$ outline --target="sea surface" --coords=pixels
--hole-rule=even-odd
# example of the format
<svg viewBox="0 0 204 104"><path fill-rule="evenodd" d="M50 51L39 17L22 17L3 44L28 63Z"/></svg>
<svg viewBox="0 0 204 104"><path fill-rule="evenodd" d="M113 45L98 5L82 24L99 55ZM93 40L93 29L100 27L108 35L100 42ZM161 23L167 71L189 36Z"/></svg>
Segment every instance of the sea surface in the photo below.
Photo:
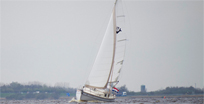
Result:
<svg viewBox="0 0 204 104"><path fill-rule="evenodd" d="M69 104L67 103L72 104L204 104L204 100L203 96L185 97L176 97L173 96L169 97L136 97L120 97L116 98L115 102L68 102L73 98L69 97L63 98L56 100L51 100L53 99L47 100L49 99L45 100L9 100L1 99L0 104Z"/></svg>

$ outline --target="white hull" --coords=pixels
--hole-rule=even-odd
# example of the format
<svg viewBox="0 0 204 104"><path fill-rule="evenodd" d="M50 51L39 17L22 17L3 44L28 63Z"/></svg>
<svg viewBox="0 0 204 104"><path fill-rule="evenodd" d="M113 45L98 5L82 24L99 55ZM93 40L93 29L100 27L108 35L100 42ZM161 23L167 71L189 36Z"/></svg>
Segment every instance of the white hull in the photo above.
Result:
<svg viewBox="0 0 204 104"><path fill-rule="evenodd" d="M102 96L97 95L99 94L90 93L86 91L81 90L77 90L76 95L76 99L79 101L101 101L110 102L114 102L115 100L115 96L109 96L111 97L106 96L108 97Z"/></svg>

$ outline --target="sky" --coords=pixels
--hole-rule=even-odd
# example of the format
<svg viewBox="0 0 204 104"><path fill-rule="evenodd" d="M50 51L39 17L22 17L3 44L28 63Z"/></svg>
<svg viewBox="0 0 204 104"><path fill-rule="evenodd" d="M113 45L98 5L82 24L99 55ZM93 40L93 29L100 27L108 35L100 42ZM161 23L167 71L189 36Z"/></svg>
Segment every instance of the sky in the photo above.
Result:
<svg viewBox="0 0 204 104"><path fill-rule="evenodd" d="M91 0L59 0L61 1L54 0L50 1L44 0L31 1L33 0L25 1L1 0L0 25L1 23L1 57L0 82L5 83L17 82L24 83L38 81L50 85L60 82L68 82L70 87L80 88L84 85L89 75L108 23L114 4L114 0L99 0L95 1ZM163 1L157 0L123 0L123 8L125 15L125 19L127 38L127 43L124 64L120 77L120 81L117 87L124 85L131 91L140 91L140 86L145 84L147 91L154 91L168 87L187 87L191 86L199 88L204 88L203 71L203 0L191 0L168 0Z"/></svg>

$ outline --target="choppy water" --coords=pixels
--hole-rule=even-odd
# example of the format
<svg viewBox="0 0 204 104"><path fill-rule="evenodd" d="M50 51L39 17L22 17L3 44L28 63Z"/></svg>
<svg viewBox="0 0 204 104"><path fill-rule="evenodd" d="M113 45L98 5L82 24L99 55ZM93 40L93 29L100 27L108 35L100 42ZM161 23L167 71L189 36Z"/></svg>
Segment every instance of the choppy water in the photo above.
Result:
<svg viewBox="0 0 204 104"><path fill-rule="evenodd" d="M115 102L97 102L99 103L93 102L80 102L80 104L204 104L204 98L202 97L168 97L164 98L160 97L120 97L116 99ZM64 98L66 99L50 100L2 100L1 99L0 104L65 104L69 103L69 101L73 98ZM76 104L76 102L72 102L69 104Z"/></svg>

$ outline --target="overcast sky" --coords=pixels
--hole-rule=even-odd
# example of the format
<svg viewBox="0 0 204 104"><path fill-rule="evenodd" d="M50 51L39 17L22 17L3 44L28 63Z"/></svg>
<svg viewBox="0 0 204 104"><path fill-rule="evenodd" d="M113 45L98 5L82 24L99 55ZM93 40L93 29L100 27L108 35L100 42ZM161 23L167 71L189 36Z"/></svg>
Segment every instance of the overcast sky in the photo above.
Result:
<svg viewBox="0 0 204 104"><path fill-rule="evenodd" d="M37 81L51 85L53 85L58 82L68 82L70 86L78 88L83 86L89 74L107 26L113 8L114 0L107 1L101 0L93 1L83 0L67 0L59 1L55 0L49 1L42 0L32 1L10 1L1 0L1 7L1 65L0 82L6 83L10 83L14 81L22 83L33 81ZM185 0L164 1L138 0L123 1L124 10L126 18L127 48L124 64L120 78L120 82L118 86L126 85L130 91L140 91L140 85L146 85L147 91L152 91L173 86L185 87L194 86L201 88L203 87L203 14L203 1Z"/></svg>

